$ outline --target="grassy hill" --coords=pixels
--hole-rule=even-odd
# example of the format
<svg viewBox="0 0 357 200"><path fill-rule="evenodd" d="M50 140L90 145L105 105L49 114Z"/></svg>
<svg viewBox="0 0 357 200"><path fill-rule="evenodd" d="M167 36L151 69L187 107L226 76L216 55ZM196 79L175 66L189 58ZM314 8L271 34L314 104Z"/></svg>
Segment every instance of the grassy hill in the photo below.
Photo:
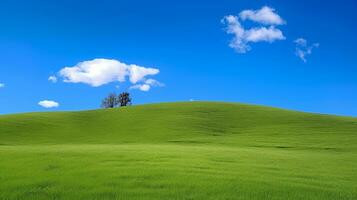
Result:
<svg viewBox="0 0 357 200"><path fill-rule="evenodd" d="M357 118L313 114L266 107L228 103L189 102L191 103L170 103L136 106L114 109L73 112L31 113L0 116L0 199L285 199L357 199Z"/></svg>

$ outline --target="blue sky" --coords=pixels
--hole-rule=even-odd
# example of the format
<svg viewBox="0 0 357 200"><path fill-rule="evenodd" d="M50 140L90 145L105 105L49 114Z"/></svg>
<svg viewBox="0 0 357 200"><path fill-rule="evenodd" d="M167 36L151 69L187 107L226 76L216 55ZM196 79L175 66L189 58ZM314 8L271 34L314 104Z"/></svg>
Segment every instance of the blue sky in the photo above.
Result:
<svg viewBox="0 0 357 200"><path fill-rule="evenodd" d="M0 114L9 113L42 111L97 109L101 100L107 93L128 90L132 93L134 104L158 102L200 100L240 102L273 106L304 111L357 116L357 84L356 35L357 3L353 1L300 1L249 1L225 0L213 2L201 1L109 1L105 0L97 1L19 1L3 1L0 10ZM89 66L94 72L103 65L108 68L102 77L77 77L80 66ZM243 35L237 36L238 32L228 33L231 25L226 18L233 15L244 31ZM60 106L54 108L44 108L38 104L44 100L56 101ZM244 52L237 48L237 41L251 47ZM271 18L259 12L265 6L270 9ZM296 47L306 54L306 63L298 56ZM299 38L303 38L308 44L300 46L295 42ZM135 69L140 69L141 77L133 79ZM125 81L111 81L118 76L123 76ZM56 76L57 83L47 80L50 76ZM125 69L122 74L116 74L115 69ZM151 80L150 88L141 87ZM232 49L232 40L236 38L236 47ZM241 11L248 11L244 18ZM277 22L277 16L284 21ZM64 73L65 66L69 69ZM88 61L81 65L77 63Z"/></svg>

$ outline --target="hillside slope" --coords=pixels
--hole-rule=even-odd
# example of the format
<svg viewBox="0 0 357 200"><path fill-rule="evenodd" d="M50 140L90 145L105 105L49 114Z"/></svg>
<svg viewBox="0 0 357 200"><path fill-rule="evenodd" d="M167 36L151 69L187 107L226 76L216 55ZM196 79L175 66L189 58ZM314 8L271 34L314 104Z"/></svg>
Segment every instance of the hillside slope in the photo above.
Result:
<svg viewBox="0 0 357 200"><path fill-rule="evenodd" d="M0 138L1 144L73 144L77 143L88 144L94 144L147 143L168 143L172 142L211 143L249 146L254 145L271 145L293 147L299 147L344 148L355 148L357 143L357 118L312 114L259 106L246 105L231 103L218 103L194 102L192 103L167 103L128 107L113 109L73 112L33 113L0 116ZM257 140L252 140L255 136Z"/></svg>
<svg viewBox="0 0 357 200"><path fill-rule="evenodd" d="M74 112L31 113L0 116L0 199L357 199L357 118L342 117L305 113L267 107L231 103L197 102L188 103L167 103L127 107L123 108Z"/></svg>

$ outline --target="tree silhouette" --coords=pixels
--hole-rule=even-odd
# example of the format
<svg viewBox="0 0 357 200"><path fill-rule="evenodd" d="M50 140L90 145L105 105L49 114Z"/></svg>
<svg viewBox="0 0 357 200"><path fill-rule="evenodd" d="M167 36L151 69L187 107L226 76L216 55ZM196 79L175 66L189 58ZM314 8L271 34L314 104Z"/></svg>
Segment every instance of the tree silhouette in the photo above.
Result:
<svg viewBox="0 0 357 200"><path fill-rule="evenodd" d="M122 92L124 93L119 94L118 98L118 102L119 106L126 106L131 105L131 98L129 93L127 92Z"/></svg>
<svg viewBox="0 0 357 200"><path fill-rule="evenodd" d="M105 97L102 101L101 107L104 108L113 108L117 106L118 104L118 102L117 97L115 93L113 93L109 94L106 98Z"/></svg>

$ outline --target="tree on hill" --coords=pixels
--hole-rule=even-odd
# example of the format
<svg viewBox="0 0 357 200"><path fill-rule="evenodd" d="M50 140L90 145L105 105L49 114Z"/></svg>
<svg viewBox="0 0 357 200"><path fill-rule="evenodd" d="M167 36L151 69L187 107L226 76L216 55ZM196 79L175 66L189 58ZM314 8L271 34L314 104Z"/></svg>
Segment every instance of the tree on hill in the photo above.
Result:
<svg viewBox="0 0 357 200"><path fill-rule="evenodd" d="M119 93L118 100L119 106L126 106L131 105L131 98L129 93L128 92L124 92L120 94Z"/></svg>
<svg viewBox="0 0 357 200"><path fill-rule="evenodd" d="M116 96L116 94L115 93L111 93L105 98L102 101L101 107L104 108L112 108L120 106L120 107L125 106L131 105L131 98L129 93L128 92L124 92Z"/></svg>
<svg viewBox="0 0 357 200"><path fill-rule="evenodd" d="M117 97L115 93L112 93L110 94L105 98L102 100L102 105L101 103L102 108L113 108L117 106L118 104L118 102Z"/></svg>

